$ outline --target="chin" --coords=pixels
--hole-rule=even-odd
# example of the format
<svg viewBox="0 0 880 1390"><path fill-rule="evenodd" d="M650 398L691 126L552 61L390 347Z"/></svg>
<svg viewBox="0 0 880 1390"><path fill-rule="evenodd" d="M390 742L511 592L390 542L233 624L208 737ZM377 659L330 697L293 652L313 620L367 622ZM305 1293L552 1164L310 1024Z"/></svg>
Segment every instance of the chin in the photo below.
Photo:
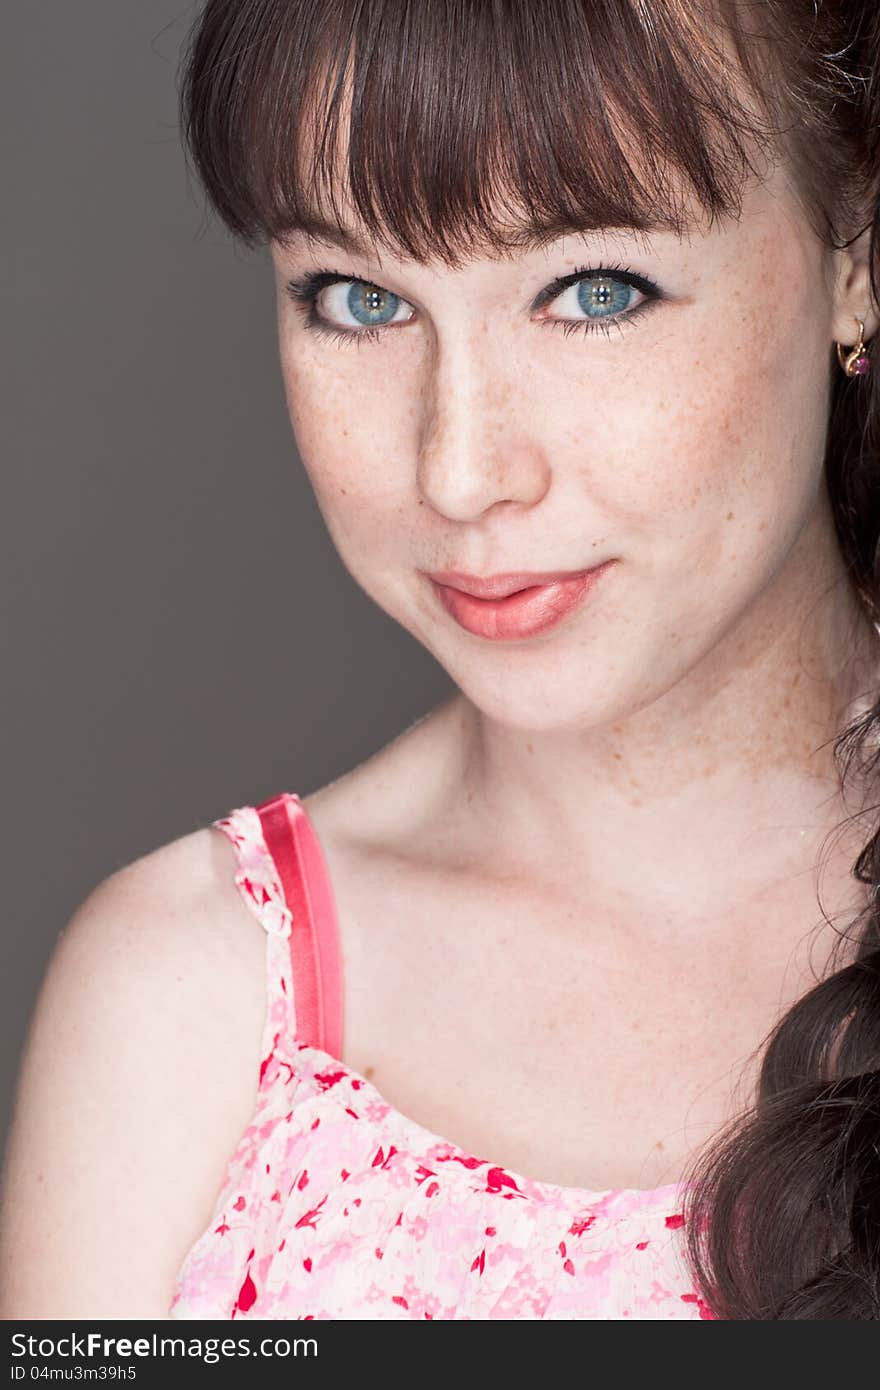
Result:
<svg viewBox="0 0 880 1390"><path fill-rule="evenodd" d="M625 699L617 699L606 683L597 682L593 691L588 681L557 684L543 672L531 675L509 673L508 679L500 679L496 672L491 679L482 679L475 673L457 674L447 667L447 671L465 697L484 718L503 727L538 734L562 733L596 728L628 714L632 707Z"/></svg>

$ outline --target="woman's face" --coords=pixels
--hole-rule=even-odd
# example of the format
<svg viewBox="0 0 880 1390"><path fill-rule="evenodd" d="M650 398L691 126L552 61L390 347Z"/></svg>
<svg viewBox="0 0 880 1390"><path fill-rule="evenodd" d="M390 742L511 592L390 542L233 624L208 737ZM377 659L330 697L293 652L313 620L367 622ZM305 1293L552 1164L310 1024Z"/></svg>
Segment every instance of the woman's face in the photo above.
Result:
<svg viewBox="0 0 880 1390"><path fill-rule="evenodd" d="M475 259L457 269L357 254L298 238L274 249L282 372L295 437L323 516L345 567L374 601L426 646L480 711L513 727L547 730L590 726L620 719L682 683L718 685L729 663L743 663L804 611L804 595L826 561L829 525L821 484L833 341L855 342L852 303L839 294L840 266L816 239L779 170L746 191L741 218L691 235L574 234L511 259ZM446 610L425 572L577 571L614 559L582 604L536 636L499 640L468 632ZM322 270L344 277L320 290L312 309L325 333L314 331L286 284ZM547 296L548 285L581 269L593 275ZM655 300L624 272L656 284Z"/></svg>

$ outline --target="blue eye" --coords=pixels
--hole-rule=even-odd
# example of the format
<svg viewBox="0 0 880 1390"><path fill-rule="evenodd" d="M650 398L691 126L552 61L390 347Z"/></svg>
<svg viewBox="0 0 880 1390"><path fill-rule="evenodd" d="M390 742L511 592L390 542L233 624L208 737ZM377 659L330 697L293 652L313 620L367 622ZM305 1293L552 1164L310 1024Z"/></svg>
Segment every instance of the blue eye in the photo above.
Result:
<svg viewBox="0 0 880 1390"><path fill-rule="evenodd" d="M563 309L562 315L543 313L538 320L541 326L561 327L565 332L608 332L630 325L638 315L666 298L655 283L623 266L602 266L578 269L553 281L541 291L531 306L532 311L554 305ZM310 272L286 285L286 292L303 312L308 330L339 341L378 341L387 325L410 322L416 312L406 300L374 283L333 271ZM344 324L347 315L360 327ZM633 307L634 292L643 298ZM319 296L327 301L318 312Z"/></svg>
<svg viewBox="0 0 880 1390"><path fill-rule="evenodd" d="M532 309L544 309L552 305L554 313L542 315L539 321L542 327L562 328L564 332L602 332L609 335L612 330L620 331L632 325L638 316L666 299L655 282L625 267L614 265L578 269L553 281L537 297Z"/></svg>
<svg viewBox="0 0 880 1390"><path fill-rule="evenodd" d="M590 317L604 317L629 307L633 287L609 277L597 278L576 281L577 300L579 305Z"/></svg>
<svg viewBox="0 0 880 1390"><path fill-rule="evenodd" d="M344 298L346 308L357 321L367 326L384 325L391 322L400 305L403 301L391 292L372 284L357 280L349 282L350 288Z"/></svg>
<svg viewBox="0 0 880 1390"><path fill-rule="evenodd" d="M388 324L408 321L414 311L407 301L378 285L334 271L307 272L300 280L288 282L286 292L305 315L306 328L318 335L348 341L376 340ZM349 327L345 321L348 316L363 327ZM318 313L319 297L327 301Z"/></svg>

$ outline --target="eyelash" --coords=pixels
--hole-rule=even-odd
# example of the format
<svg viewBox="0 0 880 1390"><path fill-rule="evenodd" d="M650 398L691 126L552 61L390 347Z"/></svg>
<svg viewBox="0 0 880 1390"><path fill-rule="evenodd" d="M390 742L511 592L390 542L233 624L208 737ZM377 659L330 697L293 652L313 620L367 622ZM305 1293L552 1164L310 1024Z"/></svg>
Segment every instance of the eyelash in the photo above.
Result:
<svg viewBox="0 0 880 1390"><path fill-rule="evenodd" d="M595 267L579 267L572 272L556 279L540 293L532 308L541 308L551 302L572 285L591 278L611 278L630 285L649 297L640 304L606 320L580 320L545 318L539 320L539 325L560 328L567 334L577 331L586 333L601 332L609 337L613 328L620 332L634 325L634 320L666 298L654 282L622 265L614 263ZM306 328L320 337L348 344L354 339L359 347L365 341L377 341L387 330L404 325L387 325L373 328L345 329L330 324L317 314L316 301L322 290L335 283L374 285L373 281L335 271L314 271L286 284L286 292L304 318Z"/></svg>

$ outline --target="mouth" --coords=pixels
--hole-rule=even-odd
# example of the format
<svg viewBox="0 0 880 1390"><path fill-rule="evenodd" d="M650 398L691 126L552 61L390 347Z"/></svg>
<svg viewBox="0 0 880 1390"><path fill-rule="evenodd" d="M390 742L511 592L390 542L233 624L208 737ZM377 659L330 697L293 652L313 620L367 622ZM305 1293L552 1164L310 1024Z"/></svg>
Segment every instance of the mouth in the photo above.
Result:
<svg viewBox="0 0 880 1390"><path fill-rule="evenodd" d="M530 589L575 579L592 571L578 570L574 571L535 572L505 572L483 578L456 571L432 572L428 576L433 582L483 600L500 600ZM591 569L598 569L602 566L595 566Z"/></svg>
<svg viewBox="0 0 880 1390"><path fill-rule="evenodd" d="M535 636L555 626L583 603L606 571L616 562L612 559L588 570L559 572L548 577L534 574L497 575L483 581L456 573L452 576L454 584L433 574L427 576L442 607L460 626L473 635L492 640L518 640ZM483 591L482 595L473 591L476 586ZM489 595L485 594L487 589L495 591Z"/></svg>

